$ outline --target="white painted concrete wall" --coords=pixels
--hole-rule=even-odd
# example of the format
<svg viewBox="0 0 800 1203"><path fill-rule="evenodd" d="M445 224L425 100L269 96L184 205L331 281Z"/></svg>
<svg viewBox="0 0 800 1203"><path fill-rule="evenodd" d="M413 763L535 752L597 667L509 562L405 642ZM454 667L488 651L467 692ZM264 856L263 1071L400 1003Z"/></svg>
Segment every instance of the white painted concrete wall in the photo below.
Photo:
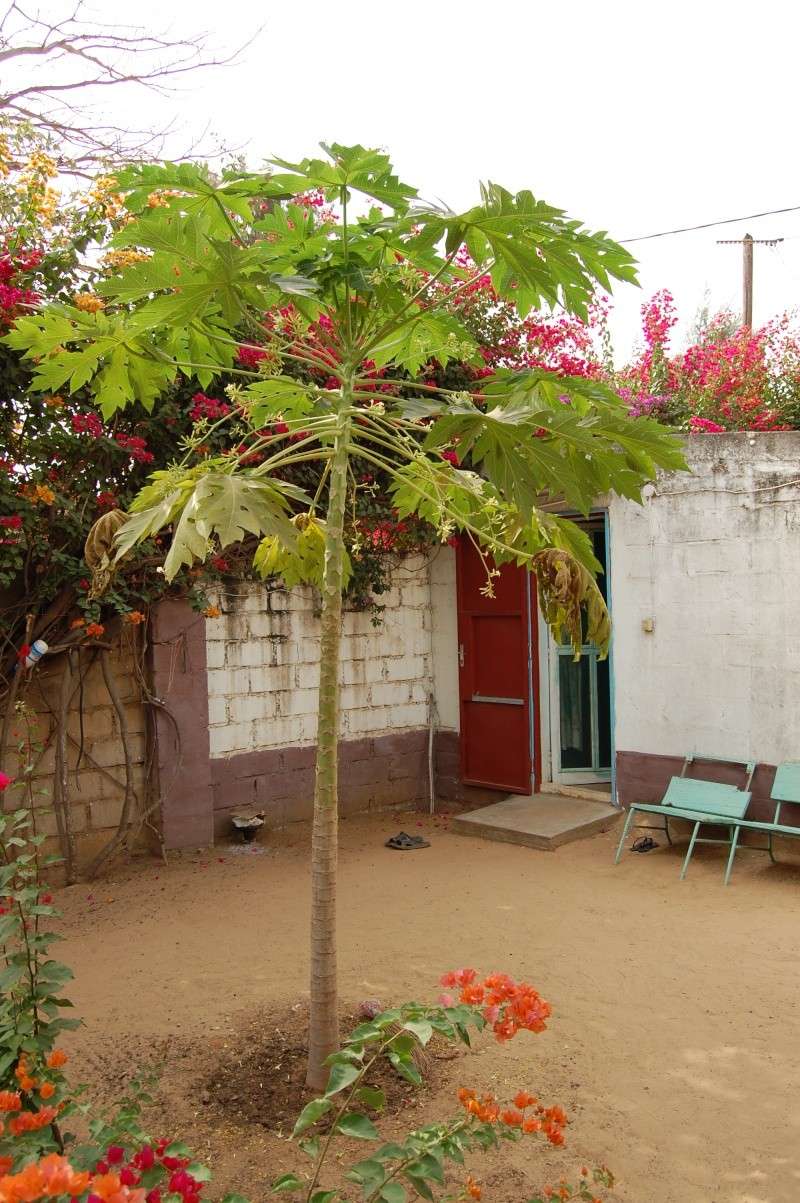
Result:
<svg viewBox="0 0 800 1203"><path fill-rule="evenodd" d="M456 562L455 549L445 545L435 549L432 554L430 569L432 618L432 645L433 669L438 729L460 731L458 660Z"/></svg>
<svg viewBox="0 0 800 1203"><path fill-rule="evenodd" d="M699 752L730 759L751 758L770 763L800 757L800 432L766 434L702 435L687 439L687 458L693 473L665 477L646 489L643 507L615 499L610 505L612 606L614 622L614 662L617 750L664 754ZM652 635L642 629L646 619L654 623Z"/></svg>
<svg viewBox="0 0 800 1203"><path fill-rule="evenodd" d="M210 750L212 758L270 748L312 745L316 742L316 714L319 673L319 624L313 591L307 587L287 591L249 583L215 598L223 614L206 622L209 705ZM347 611L343 618L342 671L342 739L428 727L429 695L433 681L431 593L427 558L416 556L405 558L396 570L391 590L377 600L387 607L378 627L373 625L369 613Z"/></svg>

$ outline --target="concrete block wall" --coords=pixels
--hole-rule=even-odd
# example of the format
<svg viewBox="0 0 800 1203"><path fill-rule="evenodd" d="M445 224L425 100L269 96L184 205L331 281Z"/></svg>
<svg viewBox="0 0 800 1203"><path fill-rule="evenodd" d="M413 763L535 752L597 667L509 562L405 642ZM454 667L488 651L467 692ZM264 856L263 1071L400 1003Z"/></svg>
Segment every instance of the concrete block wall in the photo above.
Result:
<svg viewBox="0 0 800 1203"><path fill-rule="evenodd" d="M216 598L222 616L206 621L209 741L215 830L225 831L231 814L248 806L265 810L269 822L276 825L311 816L319 670L319 619L316 594L311 588L282 589L254 582L228 587ZM427 737L433 676L432 613L428 557L411 555L397 565L391 589L377 600L386 608L375 623L368 612L344 611L342 631L340 781L342 814L416 802L428 796Z"/></svg>
<svg viewBox="0 0 800 1203"><path fill-rule="evenodd" d="M109 697L99 664L88 649L80 652L82 688L72 701L67 722L70 807L79 865L86 865L115 832L121 815L125 780L125 761L118 718ZM56 721L52 710L58 705L64 656L48 657L34 670L24 694L25 704L34 716L34 740L45 748L38 756L32 782L36 830L47 836L46 852L60 855L52 796L55 755ZM134 763L134 787L139 805L146 805L147 720L134 667L136 631L125 631L114 650L108 653L126 714ZM18 772L13 732L24 733L25 724L16 720L11 723L12 740L3 757L4 768L13 776ZM4 807L11 810L28 803L19 790L11 788L3 797Z"/></svg>

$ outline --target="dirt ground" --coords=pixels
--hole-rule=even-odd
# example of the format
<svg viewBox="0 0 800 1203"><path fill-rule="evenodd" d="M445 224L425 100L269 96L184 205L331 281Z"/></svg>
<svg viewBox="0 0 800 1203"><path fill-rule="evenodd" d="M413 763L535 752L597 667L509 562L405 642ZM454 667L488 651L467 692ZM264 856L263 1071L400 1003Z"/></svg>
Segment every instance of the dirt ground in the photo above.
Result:
<svg viewBox="0 0 800 1203"><path fill-rule="evenodd" d="M538 1037L524 1033L505 1047L485 1039L474 1053L433 1063L433 1088L419 1098L411 1093L387 1123L390 1132L452 1113L453 1092L461 1083L511 1094L523 1087L564 1106L572 1120L564 1150L527 1141L477 1169L487 1203L522 1203L536 1188L586 1164L607 1163L620 1178L616 1197L629 1203L796 1203L800 1198L800 1025L798 1021L800 867L771 866L766 856L741 855L730 888L723 888L721 851L701 848L684 883L678 882L679 853L665 848L612 865L613 834L545 853L451 834L445 820L391 815L343 821L340 887L340 969L343 1006L376 997L386 1005L408 998L434 999L442 971L464 965L503 970L533 983L554 1006L549 1030ZM307 999L308 828L299 826L253 855L224 849L184 856L167 867L151 860L118 870L110 881L58 891L67 941L58 949L77 974L72 996L87 1025L69 1041L79 1076L108 1101L140 1060L156 1060L163 1068L151 1130L185 1139L215 1166L215 1194L233 1188L258 1201L272 1176L292 1167L295 1151L253 1103L253 1062L260 1044L290 1043ZM432 847L411 853L386 850L383 841L400 828L427 835ZM218 1087L226 1068L248 1097ZM267 1057L264 1074L280 1071Z"/></svg>

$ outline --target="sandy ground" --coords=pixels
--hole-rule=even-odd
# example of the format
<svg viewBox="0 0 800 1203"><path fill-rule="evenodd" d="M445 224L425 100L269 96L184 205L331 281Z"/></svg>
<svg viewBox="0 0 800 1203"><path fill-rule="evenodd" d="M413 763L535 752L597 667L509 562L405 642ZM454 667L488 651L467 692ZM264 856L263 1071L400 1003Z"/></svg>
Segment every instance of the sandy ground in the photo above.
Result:
<svg viewBox="0 0 800 1203"><path fill-rule="evenodd" d="M686 882L678 882L679 855L665 848L612 865L613 834L546 853L454 835L442 824L397 815L342 822L340 960L342 998L351 1004L375 995L386 1004L411 997L433 998L441 971L468 963L486 971L497 968L533 982L555 1009L549 1030L539 1037L523 1034L505 1048L486 1040L477 1052L436 1068L437 1090L408 1109L413 1121L447 1115L458 1083L513 1091L524 1086L565 1107L573 1119L564 1151L525 1143L479 1174L486 1184L485 1199L521 1203L539 1185L584 1164L608 1163L620 1178L617 1197L631 1203L794 1203L800 1200L800 1025L798 1021L798 936L800 867L771 867L765 856L741 855L730 887L724 890L719 850L698 851ZM306 998L308 902L308 830L299 826L260 855L196 854L167 866L149 861L118 870L110 881L58 891L67 939L59 950L75 969L74 1001L87 1026L70 1040L77 1072L108 1098L139 1058L155 1057L165 1066L155 1120L165 1135L184 1134L215 1162L220 1186L263 1199L262 1185L294 1155L267 1128L236 1126L217 1111L206 1087L212 1071L227 1063L235 1075L254 1022L266 1031ZM401 827L429 835L431 848L405 854L384 849L383 839Z"/></svg>

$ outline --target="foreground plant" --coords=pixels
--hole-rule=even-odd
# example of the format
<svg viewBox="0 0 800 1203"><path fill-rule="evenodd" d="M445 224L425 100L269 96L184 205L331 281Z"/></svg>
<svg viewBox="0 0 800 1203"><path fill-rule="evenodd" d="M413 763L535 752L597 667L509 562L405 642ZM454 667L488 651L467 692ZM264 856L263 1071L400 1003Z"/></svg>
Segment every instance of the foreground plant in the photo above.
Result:
<svg viewBox="0 0 800 1203"><path fill-rule="evenodd" d="M557 636L564 627L580 649L580 606L589 601L589 638L606 648L611 626L592 576L598 565L578 527L543 507L554 500L581 514L610 489L635 499L657 469L683 466L677 443L652 421L632 421L617 395L595 381L539 370L498 369L489 375L454 301L475 280L489 275L498 299L512 301L522 316L543 305L585 316L597 286L636 279L630 255L604 234L594 234L526 191L513 194L493 183L482 188L480 203L460 214L424 204L378 151L332 145L321 159L273 160L274 175L235 174L218 183L192 164L132 167L117 177L132 218L113 239L115 249L137 252L138 261L126 264L81 305L54 305L19 321L7 341L34 364L33 388L49 393L89 389L106 417L131 404L149 409L179 375L195 377L205 389L223 373L240 381L198 426L180 463L153 474L116 539L119 556L168 527L173 531L163 567L167 578L252 536L260 537L253 562L262 575L312 583L321 589L319 708L312 855L311 994L308 1083L318 1089L325 1083L324 1059L338 1047L336 954L337 764L342 596L356 547L344 545L348 482L365 472L382 474L399 518L423 518L445 542L461 531L486 555L488 595L498 564L510 561L536 568L543 609ZM426 382L429 365L474 364L472 383L456 389ZM207 436L223 422L240 436L232 452L211 454ZM285 477L304 463L321 466L313 495ZM303 202L312 189L333 207L330 221L318 222Z"/></svg>
<svg viewBox="0 0 800 1203"><path fill-rule="evenodd" d="M272 1191L295 1193L308 1203L343 1203L347 1196L337 1189L326 1189L319 1184L336 1152L336 1142L344 1136L377 1144L369 1156L353 1164L344 1177L358 1187L365 1203L406 1203L409 1192L425 1199L481 1199L481 1187L471 1174L454 1193L447 1175L463 1177L466 1157L530 1137L543 1137L554 1145L563 1145L567 1116L559 1105L546 1106L526 1090L519 1090L512 1099L502 1102L492 1094L463 1087L456 1093L462 1110L447 1121L415 1128L405 1140L381 1142L377 1125L367 1112L379 1113L387 1103L385 1092L368 1085L371 1072L384 1057L400 1076L418 1086L423 1080L414 1054L436 1037L470 1046L470 1032L491 1028L497 1041L506 1042L522 1031L543 1032L552 1009L533 987L497 972L479 980L475 969L462 969L445 975L441 984L458 989L458 997L446 993L435 1006L410 1003L383 1012L354 1029L339 1051L326 1059L330 1070L324 1094L305 1105L292 1133L313 1165L307 1175L285 1174L274 1181ZM555 1195L560 1198L592 1198L586 1170L574 1188L560 1182ZM613 1185L612 1175L604 1168L594 1173L593 1182Z"/></svg>
<svg viewBox="0 0 800 1203"><path fill-rule="evenodd" d="M501 1043L524 1031L544 1032L551 1008L532 986L496 972L479 981L476 970L464 969L445 975L443 983L458 990L458 998L446 994L435 1006L410 1003L382 1012L358 1026L328 1060L328 1080L324 1094L305 1105L292 1133L311 1166L306 1174L284 1173L272 1181L272 1193L288 1193L307 1203L346 1203L351 1190L325 1184L327 1174L342 1178L341 1163L350 1159L341 1142L359 1140L375 1145L369 1155L352 1163L343 1176L365 1203L405 1203L411 1194L428 1201L481 1200L483 1187L466 1166L467 1158L527 1139L545 1139L555 1146L563 1145L568 1118L560 1105L546 1105L524 1088L503 1103L492 1094L464 1087L457 1091L459 1109L450 1119L413 1129L405 1138L384 1142L374 1120L387 1103L385 1092L369 1084L371 1071L385 1058L399 1076L419 1086L422 1080L415 1054L435 1037L469 1046L472 1033L489 1028ZM202 1203L202 1192L211 1175L207 1167L192 1161L188 1148L179 1142L152 1141L141 1128L139 1100L123 1102L110 1124L94 1119L89 1125L93 1139L63 1155L46 1132L52 1116L74 1108L60 1071L66 1058L55 1052L46 1059L46 1071L60 1079L47 1096L58 1094L59 1101L50 1109L32 1108L32 1091L44 1092L44 1081L32 1078L35 1067L22 1053L13 1070L19 1089L0 1092L0 1203L34 1203L47 1199L79 1199L88 1203ZM613 1176L604 1166L590 1172L585 1166L573 1185L563 1179L554 1187L547 1186L529 1202L578 1199L599 1203L595 1188L613 1186ZM247 1203L242 1195L228 1195L222 1203Z"/></svg>

